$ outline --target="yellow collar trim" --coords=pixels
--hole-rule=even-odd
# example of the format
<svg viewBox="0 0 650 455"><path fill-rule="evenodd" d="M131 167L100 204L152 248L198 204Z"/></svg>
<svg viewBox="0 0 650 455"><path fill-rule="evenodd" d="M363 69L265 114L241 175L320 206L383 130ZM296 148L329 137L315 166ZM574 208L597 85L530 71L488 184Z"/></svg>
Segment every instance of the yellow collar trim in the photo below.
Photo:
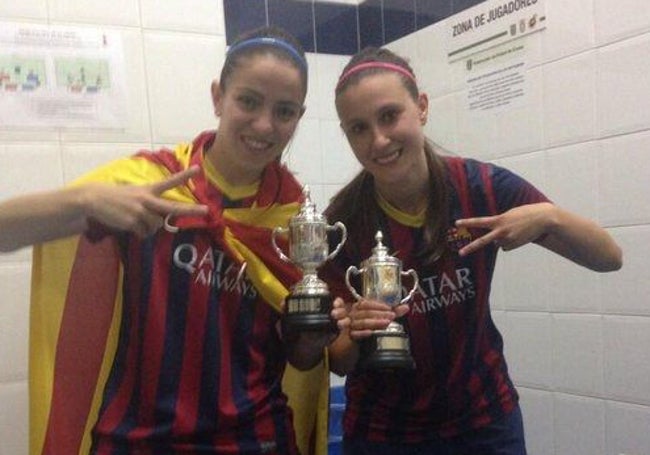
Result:
<svg viewBox="0 0 650 455"><path fill-rule="evenodd" d="M418 214L414 215L401 211L392 205L376 191L375 193L376 201L382 210L390 217L402 224L407 226L416 228L421 227L424 225L426 211L426 207Z"/></svg>
<svg viewBox="0 0 650 455"><path fill-rule="evenodd" d="M259 181L249 185L233 185L227 182L225 178L219 173L205 154L203 159L205 172L206 176L210 182L219 188L223 194L225 194L229 199L234 200L241 199L255 195L258 190L260 182Z"/></svg>

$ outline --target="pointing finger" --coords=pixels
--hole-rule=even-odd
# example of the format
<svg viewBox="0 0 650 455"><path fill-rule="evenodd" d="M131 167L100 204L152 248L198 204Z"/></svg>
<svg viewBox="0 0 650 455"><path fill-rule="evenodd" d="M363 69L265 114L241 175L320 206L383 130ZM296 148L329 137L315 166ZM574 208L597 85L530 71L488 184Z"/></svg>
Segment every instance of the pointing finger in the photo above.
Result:
<svg viewBox="0 0 650 455"><path fill-rule="evenodd" d="M168 190L184 184L192 177L196 175L200 172L200 167L195 165L182 171L175 173L168 178L160 182L153 184L151 187L154 194L159 195Z"/></svg>
<svg viewBox="0 0 650 455"><path fill-rule="evenodd" d="M200 216L205 215L208 211L207 205L166 200L162 198L156 198L148 201L144 204L147 208L161 215L165 215L172 214L178 216Z"/></svg>
<svg viewBox="0 0 650 455"><path fill-rule="evenodd" d="M490 244L497 241L497 236L492 232L478 238L471 242L467 245L458 251L460 256L465 256L485 247Z"/></svg>
<svg viewBox="0 0 650 455"><path fill-rule="evenodd" d="M489 216L485 217L479 217L460 219L455 222L457 227L476 228L490 228L496 222L497 218L496 216Z"/></svg>

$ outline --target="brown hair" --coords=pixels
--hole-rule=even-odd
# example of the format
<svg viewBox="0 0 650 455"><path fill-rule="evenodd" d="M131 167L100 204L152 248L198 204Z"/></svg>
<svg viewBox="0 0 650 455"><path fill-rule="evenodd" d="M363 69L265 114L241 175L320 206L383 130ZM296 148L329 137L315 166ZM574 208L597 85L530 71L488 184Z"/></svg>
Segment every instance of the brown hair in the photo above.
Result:
<svg viewBox="0 0 650 455"><path fill-rule="evenodd" d="M358 226L358 229L350 228L351 236L349 243L359 245L374 237L376 230L380 227L378 215L381 211L376 199L373 175L363 169L357 176L334 196L326 213L330 221L341 221L348 226ZM429 175L429 194L423 229L423 240L424 246L418 253L418 257L428 264L438 259L445 251L447 243L446 238L449 215L449 190L447 186L445 163L436 151L434 144L427 140L424 145L424 149ZM410 96L417 102L419 94L413 70L405 59L386 49L370 47L353 56L341 73L345 78L339 82L335 91L336 97L368 75L389 72L398 74ZM385 67L369 65L358 71L349 72L355 67L368 62L383 62L398 66L406 70L408 74ZM355 233L361 237L354 238Z"/></svg>

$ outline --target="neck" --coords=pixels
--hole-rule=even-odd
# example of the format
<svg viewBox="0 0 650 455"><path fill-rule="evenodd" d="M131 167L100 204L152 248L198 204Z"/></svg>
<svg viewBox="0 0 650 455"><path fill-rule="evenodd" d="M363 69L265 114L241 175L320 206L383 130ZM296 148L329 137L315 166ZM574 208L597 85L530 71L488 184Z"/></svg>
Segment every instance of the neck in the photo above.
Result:
<svg viewBox="0 0 650 455"><path fill-rule="evenodd" d="M233 186L242 186L251 185L259 181L261 176L257 170L253 172L235 161L229 159L226 154L220 153L220 149L218 143L218 134L217 137L207 150L204 151L204 157L211 163L214 168L227 183Z"/></svg>
<svg viewBox="0 0 650 455"><path fill-rule="evenodd" d="M429 191L428 180L417 185L401 185L389 188L381 188L377 187L376 190L382 198L388 202L392 206L402 212L412 215L419 215L425 210L428 204L429 196Z"/></svg>

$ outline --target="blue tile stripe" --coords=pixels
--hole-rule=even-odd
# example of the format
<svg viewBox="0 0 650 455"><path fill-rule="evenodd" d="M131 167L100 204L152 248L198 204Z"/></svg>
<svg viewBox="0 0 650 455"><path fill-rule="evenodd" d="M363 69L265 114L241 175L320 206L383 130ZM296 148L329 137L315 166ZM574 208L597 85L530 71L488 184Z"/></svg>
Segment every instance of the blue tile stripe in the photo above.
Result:
<svg viewBox="0 0 650 455"><path fill-rule="evenodd" d="M223 0L226 29L226 39L228 46L240 34L248 30L266 25L274 25L284 28L296 36L302 44L306 52L343 55L352 55L365 46L382 46L478 4L486 0L364 0L358 6L323 0L302 1L298 0Z"/></svg>

